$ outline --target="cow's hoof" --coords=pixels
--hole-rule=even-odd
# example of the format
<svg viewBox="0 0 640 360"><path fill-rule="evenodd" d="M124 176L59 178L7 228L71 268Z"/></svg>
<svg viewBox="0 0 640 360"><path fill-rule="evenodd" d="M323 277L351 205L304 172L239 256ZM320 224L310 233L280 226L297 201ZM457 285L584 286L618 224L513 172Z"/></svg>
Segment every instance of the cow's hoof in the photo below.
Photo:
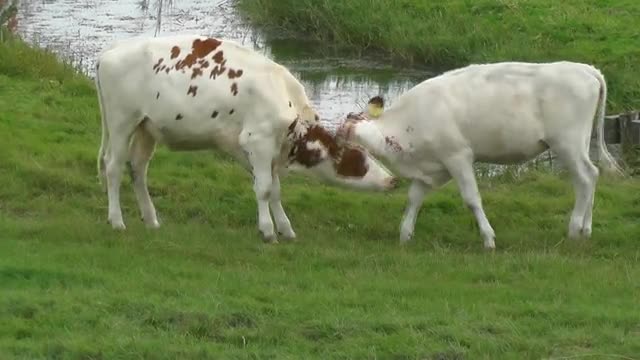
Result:
<svg viewBox="0 0 640 360"><path fill-rule="evenodd" d="M279 232L279 234L283 240L285 240L289 242L295 242L297 241L297 237L295 232L292 230L289 232Z"/></svg>
<svg viewBox="0 0 640 360"><path fill-rule="evenodd" d="M260 234L262 235L263 242L267 244L278 244L278 240L275 234L270 235L266 236L264 234Z"/></svg>
<svg viewBox="0 0 640 360"><path fill-rule="evenodd" d="M590 239L592 230L589 226L589 228L579 228L575 227L577 228L570 228L567 236L569 240L577 241Z"/></svg>
<svg viewBox="0 0 640 360"><path fill-rule="evenodd" d="M151 229L156 229L160 228L160 223L156 220L154 221L144 221L146 228Z"/></svg>
<svg viewBox="0 0 640 360"><path fill-rule="evenodd" d="M109 222L114 230L122 231L126 230L126 227L123 221L109 221Z"/></svg>
<svg viewBox="0 0 640 360"><path fill-rule="evenodd" d="M401 245L405 245L412 241L414 234L412 230L406 230L402 228L400 230L400 235L399 240Z"/></svg>
<svg viewBox="0 0 640 360"><path fill-rule="evenodd" d="M484 241L484 249L488 251L494 251L495 249L496 248L494 239L489 239Z"/></svg>
<svg viewBox="0 0 640 360"><path fill-rule="evenodd" d="M400 245L406 245L410 243L412 241L413 235L412 233L408 233L406 234L402 234L401 233L399 243L400 241Z"/></svg>

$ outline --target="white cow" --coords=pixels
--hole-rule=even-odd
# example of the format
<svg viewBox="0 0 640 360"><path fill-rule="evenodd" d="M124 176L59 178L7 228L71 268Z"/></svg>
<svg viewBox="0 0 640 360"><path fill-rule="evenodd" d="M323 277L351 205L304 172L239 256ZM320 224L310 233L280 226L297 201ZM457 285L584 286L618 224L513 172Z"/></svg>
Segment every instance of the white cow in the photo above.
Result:
<svg viewBox="0 0 640 360"><path fill-rule="evenodd" d="M607 150L603 138L603 129L607 91L605 80L600 71L590 65L568 62L542 63L544 64L509 62L469 66L448 72L425 81L400 96L390 108L375 119L368 120L353 114L340 129L340 137L361 143L376 155L390 163L397 174L413 180L408 195L408 203L400 229L400 240L405 243L412 237L416 219L424 197L430 191L446 183L452 178L456 181L464 201L476 218L486 248L495 248L495 233L484 212L473 169L474 161L502 164L519 163L532 158L549 148L566 164L574 182L576 198L569 225L568 237L591 236L592 210L596 183L599 172L589 159L588 149L595 116L600 160L606 170L622 174L621 170Z"/></svg>
<svg viewBox="0 0 640 360"><path fill-rule="evenodd" d="M159 226L154 206L148 192L146 180L147 168L157 142L173 150L196 150L216 148L231 154L252 170L258 206L259 229L266 241L277 241L269 210L273 212L278 232L288 239L296 237L281 204L279 176L288 168L308 170L327 180L362 189L385 190L393 188L396 182L392 175L363 149L356 145L338 146L334 137L321 126L303 87L288 70L263 56L234 42L198 36L181 35L156 38L137 38L119 42L101 53L96 66L96 79L102 118L102 141L98 157L98 168L101 179L106 178L109 205L108 220L115 229L125 229L120 205L119 192L123 168L126 162L130 161L133 185L143 219L147 226L154 228Z"/></svg>

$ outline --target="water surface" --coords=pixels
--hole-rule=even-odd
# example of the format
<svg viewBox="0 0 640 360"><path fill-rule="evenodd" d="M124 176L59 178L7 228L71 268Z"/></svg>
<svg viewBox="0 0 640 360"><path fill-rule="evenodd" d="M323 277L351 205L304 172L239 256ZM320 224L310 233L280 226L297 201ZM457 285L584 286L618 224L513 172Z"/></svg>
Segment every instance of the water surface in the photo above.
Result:
<svg viewBox="0 0 640 360"><path fill-rule="evenodd" d="M372 95L383 95L389 104L401 93L430 76L429 71L413 69L397 69L380 61L342 56L328 56L318 52L314 44L286 37L268 36L248 25L238 12L234 1L188 0L176 0L173 7L163 9L162 23L159 34L163 35L187 33L207 35L236 41L268 56L289 68L305 85L310 99L324 118L335 118L351 111L359 110L356 104L363 106ZM89 75L93 77L93 65L100 50L115 40L140 35L154 36L156 32L156 9L153 4L145 8L141 0L20 0L17 31L26 41L51 49Z"/></svg>

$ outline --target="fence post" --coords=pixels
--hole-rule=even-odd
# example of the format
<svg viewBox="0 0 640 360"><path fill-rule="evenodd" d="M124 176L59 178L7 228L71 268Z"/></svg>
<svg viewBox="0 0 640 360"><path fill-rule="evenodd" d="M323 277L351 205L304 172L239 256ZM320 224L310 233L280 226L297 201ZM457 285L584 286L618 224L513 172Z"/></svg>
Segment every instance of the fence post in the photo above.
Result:
<svg viewBox="0 0 640 360"><path fill-rule="evenodd" d="M623 150L627 150L631 148L640 144L640 112L636 111L625 113L620 115L620 123L619 125L621 137L621 143Z"/></svg>

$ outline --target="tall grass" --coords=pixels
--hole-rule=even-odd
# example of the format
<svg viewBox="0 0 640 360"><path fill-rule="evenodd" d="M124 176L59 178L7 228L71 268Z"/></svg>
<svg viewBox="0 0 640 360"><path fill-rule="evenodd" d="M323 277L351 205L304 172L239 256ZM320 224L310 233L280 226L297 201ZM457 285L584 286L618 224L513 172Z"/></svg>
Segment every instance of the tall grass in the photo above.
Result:
<svg viewBox="0 0 640 360"><path fill-rule="evenodd" d="M635 358L640 352L638 299L640 218L640 185L637 181L602 179L596 193L592 241L566 242L564 235L573 195L568 179L533 171L514 181L484 179L481 184L486 210L498 234L496 254L485 254L472 217L452 184L429 196L417 223L415 243L403 249L397 245L398 227L406 197L406 187L392 194L366 194L325 186L312 179L295 176L283 179L283 201L301 241L295 244L263 245L257 237L255 203L250 176L227 157L216 153L172 153L160 148L150 166L150 188L164 226L158 231L147 231L140 221L129 181L123 183L122 200L128 231L114 233L106 223L106 197L96 180L95 159L100 137L100 121L95 91L91 82L48 54L12 39L0 44L0 359L425 359L557 359L571 357L598 358Z"/></svg>
<svg viewBox="0 0 640 360"><path fill-rule="evenodd" d="M636 24L640 14L640 2L629 0L592 0L570 1L541 0L531 1L460 0L442 1L401 0L239 0L241 8L255 23L299 33L305 33L320 41L325 48L340 47L354 53L365 51L389 55L396 59L444 68L457 67L471 62L572 60L591 63L602 69L610 85L610 109L616 112L640 107L640 46L640 29Z"/></svg>

